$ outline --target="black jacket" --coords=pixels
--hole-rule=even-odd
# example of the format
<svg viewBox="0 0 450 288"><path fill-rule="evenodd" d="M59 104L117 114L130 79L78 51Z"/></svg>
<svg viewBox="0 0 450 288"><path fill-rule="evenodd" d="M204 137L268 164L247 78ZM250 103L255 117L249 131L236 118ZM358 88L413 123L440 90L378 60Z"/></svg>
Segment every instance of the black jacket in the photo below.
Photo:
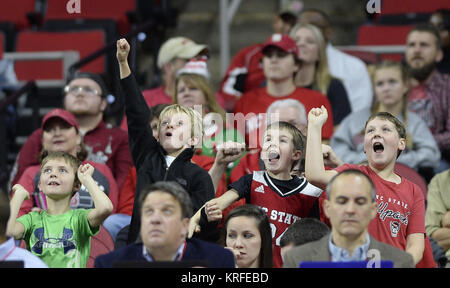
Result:
<svg viewBox="0 0 450 288"><path fill-rule="evenodd" d="M209 268L235 268L235 263L234 256L231 251L220 246L219 245L195 239L187 239L187 245L181 261L204 260ZM107 254L99 256L95 260L94 268L110 268L114 267L115 263L124 262L147 262L143 255L143 243L135 243L113 251Z"/></svg>
<svg viewBox="0 0 450 288"><path fill-rule="evenodd" d="M138 201L140 192L151 184L158 181L175 181L185 188L190 196L195 212L209 200L215 197L215 190L209 173L190 161L194 152L192 148L187 148L181 153L176 158L168 169L165 159L167 153L160 144L153 136L149 121L152 117L149 109L132 73L131 75L126 78L121 80L121 84L125 97L125 109L127 120L130 150L137 174L137 179L132 218L128 238L128 243L133 243L137 239L140 228L140 209Z"/></svg>

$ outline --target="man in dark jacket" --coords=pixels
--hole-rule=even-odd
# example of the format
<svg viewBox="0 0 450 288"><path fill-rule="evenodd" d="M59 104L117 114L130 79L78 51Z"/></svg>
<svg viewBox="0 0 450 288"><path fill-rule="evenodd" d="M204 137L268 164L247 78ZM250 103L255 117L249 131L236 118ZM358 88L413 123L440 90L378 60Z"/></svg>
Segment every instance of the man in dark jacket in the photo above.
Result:
<svg viewBox="0 0 450 288"><path fill-rule="evenodd" d="M137 238L139 230L140 212L139 204L137 200L142 190L150 184L159 181L177 181L189 194L195 210L201 209L202 205L215 196L214 187L209 173L190 161L193 154L193 147L200 144L203 132L201 115L192 109L178 105L170 105L161 112L158 125L159 143L153 136L152 130L148 123L151 118L150 111L140 91L128 64L127 59L130 47L125 38L117 41L117 58L119 63L121 84L125 95L125 103L131 154L137 173L137 180L134 207L128 237L128 244L133 243Z"/></svg>
<svg viewBox="0 0 450 288"><path fill-rule="evenodd" d="M118 265L122 262L135 262L172 261L201 261L205 263L205 266L212 268L235 268L234 256L232 252L218 245L195 239L186 239L189 223L189 219L192 215L193 211L192 204L189 196L183 188L175 182L156 182L141 193L139 200L140 205L141 223L140 235L143 243L135 243L96 258L95 263L95 267L102 268L108 268Z"/></svg>

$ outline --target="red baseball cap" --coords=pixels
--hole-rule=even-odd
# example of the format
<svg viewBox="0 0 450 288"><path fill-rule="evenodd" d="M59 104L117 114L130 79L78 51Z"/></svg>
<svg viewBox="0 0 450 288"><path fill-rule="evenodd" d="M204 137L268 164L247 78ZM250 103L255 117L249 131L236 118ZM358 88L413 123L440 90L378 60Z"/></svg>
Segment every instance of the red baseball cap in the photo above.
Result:
<svg viewBox="0 0 450 288"><path fill-rule="evenodd" d="M296 58L298 58L299 52L298 48L295 41L287 35L278 33L270 36L270 37L267 41L262 47L263 53L267 46L275 46L288 53L293 53Z"/></svg>
<svg viewBox="0 0 450 288"><path fill-rule="evenodd" d="M68 111L66 110L61 109L57 108L59 109L54 109L45 115L42 121L41 129L42 127L43 129L46 123L50 118L54 118L56 117L62 119L69 124L79 130L79 126L77 121L74 115Z"/></svg>

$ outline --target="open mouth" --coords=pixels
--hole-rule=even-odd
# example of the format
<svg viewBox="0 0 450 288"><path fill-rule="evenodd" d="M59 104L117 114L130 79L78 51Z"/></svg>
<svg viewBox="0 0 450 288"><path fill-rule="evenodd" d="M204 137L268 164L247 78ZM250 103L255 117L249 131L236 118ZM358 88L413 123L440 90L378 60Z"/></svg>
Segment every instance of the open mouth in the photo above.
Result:
<svg viewBox="0 0 450 288"><path fill-rule="evenodd" d="M269 162L275 162L279 160L280 159L280 155L278 151L270 151L268 154L268 158Z"/></svg>
<svg viewBox="0 0 450 288"><path fill-rule="evenodd" d="M50 186L59 186L60 184L58 182L52 181L47 184Z"/></svg>
<svg viewBox="0 0 450 288"><path fill-rule="evenodd" d="M382 153L384 151L384 147L382 143L378 142L375 142L373 145L373 149L375 153Z"/></svg>
<svg viewBox="0 0 450 288"><path fill-rule="evenodd" d="M172 133L170 132L166 132L165 136L170 137L172 136Z"/></svg>

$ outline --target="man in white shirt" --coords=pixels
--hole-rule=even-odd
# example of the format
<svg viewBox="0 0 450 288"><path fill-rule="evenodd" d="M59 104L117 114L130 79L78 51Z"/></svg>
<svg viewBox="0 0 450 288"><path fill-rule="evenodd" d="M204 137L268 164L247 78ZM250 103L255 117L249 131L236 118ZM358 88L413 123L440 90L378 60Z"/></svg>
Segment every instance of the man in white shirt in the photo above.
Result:
<svg viewBox="0 0 450 288"><path fill-rule="evenodd" d="M329 40L330 40L332 31L329 18L324 12L316 9L304 9L299 16L298 22L303 23L308 23L316 26L321 29L323 35L327 43L326 51L331 75L343 81L345 87L351 104L352 112L371 107L373 95L373 91L370 77L364 62L358 58L345 53L333 47Z"/></svg>

